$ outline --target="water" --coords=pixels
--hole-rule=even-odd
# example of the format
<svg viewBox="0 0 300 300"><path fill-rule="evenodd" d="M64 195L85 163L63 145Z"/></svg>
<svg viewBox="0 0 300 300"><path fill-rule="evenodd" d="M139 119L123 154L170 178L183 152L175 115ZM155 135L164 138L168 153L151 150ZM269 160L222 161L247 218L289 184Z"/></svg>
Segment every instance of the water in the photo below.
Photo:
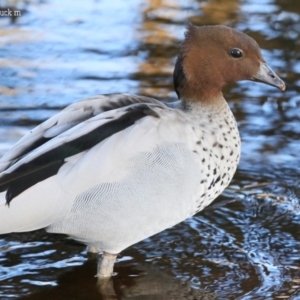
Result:
<svg viewBox="0 0 300 300"><path fill-rule="evenodd" d="M84 246L63 237L50 236L42 232L20 235L2 236L0 240L0 299L241 299L300 299L300 238L298 234L300 226L299 202L300 196L300 53L300 2L293 0L278 0L182 1L178 0L152 1L133 0L69 1L42 1L18 2L17 7L23 14L12 22L10 18L0 17L0 154L4 153L26 132L70 103L95 94L122 92L155 96L161 99L175 99L171 77L179 43L183 39L185 23L189 20L196 24L226 24L248 33L258 41L269 64L287 83L287 91L283 93L271 87L251 82L243 82L226 89L224 93L237 119L243 144L242 157L238 170L229 188L206 210L171 229L165 231L126 250L120 255L112 285L105 287L97 285L95 258L87 256ZM1 7L7 3L0 1Z"/></svg>

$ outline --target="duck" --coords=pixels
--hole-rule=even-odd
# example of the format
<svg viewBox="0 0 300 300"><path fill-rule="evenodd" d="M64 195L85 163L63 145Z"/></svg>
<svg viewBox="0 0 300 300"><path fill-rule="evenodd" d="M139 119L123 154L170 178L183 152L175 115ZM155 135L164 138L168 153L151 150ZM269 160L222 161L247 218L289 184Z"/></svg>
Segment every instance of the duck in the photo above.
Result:
<svg viewBox="0 0 300 300"><path fill-rule="evenodd" d="M112 276L117 255L128 247L179 223L204 209L228 186L237 168L240 159L241 143L236 121L222 93L224 86L243 80L257 81L285 91L285 83L267 64L256 41L249 36L235 29L222 25L195 26L189 23L176 61L173 76L174 85L178 100L171 102L165 102L149 97L127 94L111 94L94 96L72 104L31 130L12 147L0 160L0 234L31 231L44 228L47 232L63 234L88 246L89 251L102 253L98 261L97 277L108 278Z"/></svg>

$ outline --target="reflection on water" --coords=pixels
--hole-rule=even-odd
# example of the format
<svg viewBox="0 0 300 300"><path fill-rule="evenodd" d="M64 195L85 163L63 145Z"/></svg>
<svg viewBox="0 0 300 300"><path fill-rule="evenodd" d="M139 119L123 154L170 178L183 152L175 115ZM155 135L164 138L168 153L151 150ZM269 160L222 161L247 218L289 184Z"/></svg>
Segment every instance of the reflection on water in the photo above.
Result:
<svg viewBox="0 0 300 300"><path fill-rule="evenodd" d="M0 17L0 154L4 152L28 130L69 104L82 98L101 93L124 92L155 96L159 98L174 99L171 75L179 44L183 37L185 23L189 20L197 24L227 24L248 33L258 41L268 62L286 81L288 90L284 93L262 85L246 82L226 89L225 96L237 118L243 143L242 160L230 188L204 211L189 220L136 245L123 252L116 267L117 275L106 285L99 285L93 276L96 272L95 261L87 258L84 247L63 237L50 236L42 231L23 235L9 235L0 238L0 298L47 299L281 299L300 299L300 239L298 234L300 223L299 205L300 193L300 95L300 38L300 4L292 0L264 0L196 1L192 0L126 1L91 0L83 2L49 0L28 2L12 1L25 13L12 24L9 18Z"/></svg>

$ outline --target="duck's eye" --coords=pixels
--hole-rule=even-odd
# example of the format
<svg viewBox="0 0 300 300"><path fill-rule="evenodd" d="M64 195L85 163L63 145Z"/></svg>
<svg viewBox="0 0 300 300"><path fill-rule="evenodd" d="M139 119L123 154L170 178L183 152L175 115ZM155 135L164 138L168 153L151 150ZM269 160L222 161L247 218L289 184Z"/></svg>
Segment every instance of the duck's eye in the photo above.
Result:
<svg viewBox="0 0 300 300"><path fill-rule="evenodd" d="M233 48L230 52L230 54L232 57L238 59L236 58L240 58L244 55L243 54L242 50L241 50L237 48Z"/></svg>

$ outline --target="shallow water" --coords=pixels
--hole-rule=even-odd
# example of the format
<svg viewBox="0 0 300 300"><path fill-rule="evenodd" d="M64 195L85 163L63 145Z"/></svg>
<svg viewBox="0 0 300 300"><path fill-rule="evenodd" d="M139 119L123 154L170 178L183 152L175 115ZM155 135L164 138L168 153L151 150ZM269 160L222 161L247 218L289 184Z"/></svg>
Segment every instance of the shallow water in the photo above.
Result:
<svg viewBox="0 0 300 300"><path fill-rule="evenodd" d="M183 37L185 23L189 20L196 24L226 24L246 32L257 40L267 61L287 83L287 91L283 93L271 87L251 82L243 82L226 89L225 95L237 119L243 143L242 158L237 172L229 188L209 207L192 218L128 249L120 255L112 285L104 287L98 285L94 276L96 272L96 259L86 255L84 246L61 237L50 236L42 232L26 235L13 235L0 237L0 299L250 299L300 299L300 211L299 207L300 191L300 50L300 3L295 0L279 0L181 1L103 0L69 1L42 1L18 2L18 8L23 14L13 22L10 18L0 17L0 154L4 152L28 130L72 102L96 94L122 92L155 96L162 99L175 99L171 76L179 44Z"/></svg>

